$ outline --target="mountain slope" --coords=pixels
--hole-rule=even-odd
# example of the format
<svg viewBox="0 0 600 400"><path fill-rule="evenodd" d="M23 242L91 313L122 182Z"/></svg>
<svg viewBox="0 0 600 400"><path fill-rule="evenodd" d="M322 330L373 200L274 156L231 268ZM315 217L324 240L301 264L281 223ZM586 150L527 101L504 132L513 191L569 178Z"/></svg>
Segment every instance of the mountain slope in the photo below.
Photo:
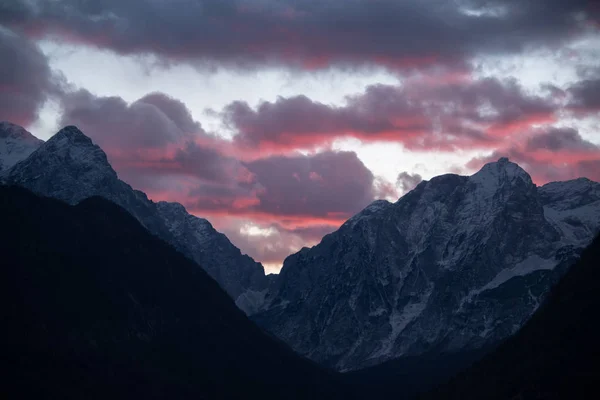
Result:
<svg viewBox="0 0 600 400"><path fill-rule="evenodd" d="M504 343L495 351L450 382L425 397L433 399L521 399L525 400L536 399L598 398L600 375L600 343L598 339L600 324L596 316L600 306L600 235L583 253L580 259L552 290L546 301L518 333Z"/></svg>
<svg viewBox="0 0 600 400"><path fill-rule="evenodd" d="M581 178L564 182L555 182L549 183L539 188L540 198L544 206L545 215L548 221L555 226L565 240L576 245L581 245L589 242L589 238L594 236L600 224L600 184L585 178Z"/></svg>
<svg viewBox="0 0 600 400"><path fill-rule="evenodd" d="M209 398L260 398L275 399L328 398L346 395L337 383L337 376L296 355L282 343L267 336L240 311L217 283L191 261L148 232L122 208L100 197L90 198L73 207L53 199L39 197L21 188L0 186L0 241L3 245L0 284L3 300L0 306L4 336L1 361L5 379L1 389L6 398Z"/></svg>
<svg viewBox="0 0 600 400"><path fill-rule="evenodd" d="M136 190L118 178L117 174L110 165L105 153L77 128L73 126L67 126L42 145L26 159L5 173L3 178L7 183L19 185L39 194L75 204L91 196L101 196L123 207L134 216L152 233L171 244L184 254L204 267L234 299L247 289L262 290L267 284L263 267L247 256L243 255L225 236L213 229L208 221L188 214L180 204L154 203L148 199L145 193Z"/></svg>
<svg viewBox="0 0 600 400"><path fill-rule="evenodd" d="M348 370L376 364L397 357L439 352L469 351L492 345L514 333L531 316L551 287L592 238L595 220L578 213L588 227L565 228L573 235L567 235L556 227L562 218L549 219L546 215L557 203L549 196L542 196L528 174L517 165L504 158L485 166L473 176L444 175L422 183L394 204L383 201L376 202L349 220L337 231L323 238L320 244L287 258L274 289L267 298L263 310L253 316L254 320L302 354L339 370ZM566 208L573 214L584 205L594 211L600 210L600 203L574 201Z"/></svg>
<svg viewBox="0 0 600 400"><path fill-rule="evenodd" d="M0 121L0 172L7 170L20 161L26 158L44 142L36 138L23 128L17 125L4 121Z"/></svg>

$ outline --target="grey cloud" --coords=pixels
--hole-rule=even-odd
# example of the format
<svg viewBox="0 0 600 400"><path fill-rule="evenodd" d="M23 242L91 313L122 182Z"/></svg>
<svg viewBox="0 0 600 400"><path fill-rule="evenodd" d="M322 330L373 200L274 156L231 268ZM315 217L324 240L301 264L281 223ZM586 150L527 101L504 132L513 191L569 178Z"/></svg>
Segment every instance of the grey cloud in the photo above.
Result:
<svg viewBox="0 0 600 400"><path fill-rule="evenodd" d="M77 125L89 136L110 152L111 149L126 150L133 150L153 148L161 148L170 143L178 143L187 139L193 139L195 134L204 134L199 123L193 121L188 110L184 104L163 94L154 93L129 104L120 97L98 97L83 89L76 92L65 94L62 99L63 111L61 118L61 125Z"/></svg>
<svg viewBox="0 0 600 400"><path fill-rule="evenodd" d="M415 188L422 180L421 175L417 174L411 174L405 171L399 174L397 178L396 183L403 193L406 193Z"/></svg>
<svg viewBox="0 0 600 400"><path fill-rule="evenodd" d="M530 95L514 79L502 80L487 78L468 82L433 85L410 81L401 86L383 85L374 85L367 88L364 93L348 97L345 106L333 106L315 102L304 96L279 98L274 102L263 102L254 110L245 102L235 102L226 107L222 115L225 122L239 132L235 139L237 144L250 147L273 146L297 148L314 146L330 142L336 137L351 136L364 140L380 140L401 142L408 147L427 149L493 145L498 136L511 131L512 125L531 120L549 120L560 105L552 98ZM488 129L495 130L496 137L489 134Z"/></svg>
<svg viewBox="0 0 600 400"><path fill-rule="evenodd" d="M558 152L562 150L581 151L595 151L600 150L598 146L588 141L584 140L576 129L570 128L557 128L551 127L540 133L535 135L528 139L526 146L526 151L534 151L540 149L546 149L554 152Z"/></svg>
<svg viewBox="0 0 600 400"><path fill-rule="evenodd" d="M353 152L323 152L311 156L273 157L246 163L246 167L256 176L256 180L263 189L256 194L261 203L256 206L256 210L274 214L284 215L309 216L329 218L348 218L371 202L375 196L373 184L374 176L364 165Z"/></svg>
<svg viewBox="0 0 600 400"><path fill-rule="evenodd" d="M32 34L56 33L74 36L95 46L106 47L123 54L140 53L154 53L170 59L236 65L286 64L304 68L319 68L334 65L355 65L367 63L378 63L395 68L405 68L434 63L460 64L464 58L476 53L516 53L535 46L553 46L572 39L574 32L582 31L585 24L574 17L578 14L597 20L597 13L586 0L530 0L526 2L511 0L465 0L452 2L437 0L415 0L405 1L379 0L317 1L267 0L256 2L241 0L189 0L167 1L139 0L97 0L22 1L0 5L0 22L24 29Z"/></svg>
<svg viewBox="0 0 600 400"><path fill-rule="evenodd" d="M62 78L50 70L47 58L36 45L16 33L4 28L0 24L0 120L8 120L17 124L27 126L36 120L40 108L49 96L58 95L62 89Z"/></svg>

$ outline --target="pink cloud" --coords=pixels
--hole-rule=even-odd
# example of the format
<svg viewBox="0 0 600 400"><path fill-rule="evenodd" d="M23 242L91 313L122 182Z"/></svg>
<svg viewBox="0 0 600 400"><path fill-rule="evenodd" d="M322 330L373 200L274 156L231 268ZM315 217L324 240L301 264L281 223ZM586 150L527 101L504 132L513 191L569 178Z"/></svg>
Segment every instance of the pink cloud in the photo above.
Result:
<svg viewBox="0 0 600 400"><path fill-rule="evenodd" d="M506 138L537 125L548 124L557 120L556 112L561 109L560 101L552 97L545 97L529 94L514 80L501 81L491 78L476 80L469 79L433 81L421 78L406 81L402 86L376 85L368 87L364 93L348 97L345 105L337 106L315 102L304 96L285 98L280 97L274 102L263 102L255 110L244 102L234 102L227 106L222 113L225 123L238 132L234 139L234 145L251 153L287 153L301 149L313 149L327 147L336 139L352 137L367 142L397 142L409 149L451 151L458 149L490 149L499 146Z"/></svg>
<svg viewBox="0 0 600 400"><path fill-rule="evenodd" d="M276 264L293 249L318 241L320 235L335 230L346 220L377 198L394 198L417 185L422 177L408 172L400 173L395 184L375 175L361 162L355 153L326 150L304 154L297 152L298 147L319 144L350 133L365 140L398 141L409 148L441 151L478 148L495 150L492 159L507 155L531 172L537 183L585 175L593 179L600 179L595 171L600 155L597 145L586 141L574 129L556 128L533 129L532 125L553 121L558 106L553 99L526 94L516 83L487 80L411 83L401 88L381 85L368 88L365 93L349 98L345 106L337 107L316 103L305 97L278 100L253 110L241 103L229 109L228 122L241 130L233 141L224 140L205 131L192 117L185 104L159 93L150 94L130 104L117 97L96 97L82 90L65 96L63 123L77 125L107 151L110 160L122 178L154 199L181 202L192 213L207 218L231 237L235 244L258 260ZM242 229L248 223L273 233L267 236L244 233ZM469 168L478 168L488 158L470 160ZM480 112L482 104L493 111ZM432 130L422 130L436 124L440 126ZM265 148L274 150L263 154Z"/></svg>
<svg viewBox="0 0 600 400"><path fill-rule="evenodd" d="M487 162L494 161L503 156L507 156L530 173L534 182L539 185L554 181L567 180L582 177L586 177L592 180L600 181L600 146L584 140L576 130L571 128L561 128L548 127L526 133L527 139L504 149L498 149L488 157L477 158L470 160L467 164L468 168L477 169Z"/></svg>

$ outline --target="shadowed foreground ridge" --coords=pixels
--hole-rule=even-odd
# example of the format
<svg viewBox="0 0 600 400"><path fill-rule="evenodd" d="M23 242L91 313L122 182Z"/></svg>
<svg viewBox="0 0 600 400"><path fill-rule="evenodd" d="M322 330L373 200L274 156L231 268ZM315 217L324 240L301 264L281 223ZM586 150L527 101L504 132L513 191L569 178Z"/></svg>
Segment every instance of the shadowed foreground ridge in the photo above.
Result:
<svg viewBox="0 0 600 400"><path fill-rule="evenodd" d="M215 281L188 259L148 232L122 208L102 198L90 198L73 207L53 199L39 197L21 188L0 186L0 240L3 248L0 288L6 299L0 307L5 335L2 363L7 383L1 391L22 398L193 398L197 399L212 398L333 398L346 396L337 384L337 376L298 356L281 343L265 335L239 310Z"/></svg>
<svg viewBox="0 0 600 400"><path fill-rule="evenodd" d="M450 382L429 395L426 399L547 399L598 398L600 377L600 352L598 311L600 307L600 235L584 252L581 258L552 290L547 300L520 331L492 353Z"/></svg>

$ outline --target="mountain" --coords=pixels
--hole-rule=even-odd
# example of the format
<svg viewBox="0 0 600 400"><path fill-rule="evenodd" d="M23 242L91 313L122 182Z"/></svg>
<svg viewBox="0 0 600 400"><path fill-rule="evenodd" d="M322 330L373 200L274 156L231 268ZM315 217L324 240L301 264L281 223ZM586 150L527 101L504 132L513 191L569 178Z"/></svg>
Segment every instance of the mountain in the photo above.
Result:
<svg viewBox="0 0 600 400"><path fill-rule="evenodd" d="M101 197L91 197L74 206L53 199L40 197L22 188L0 186L0 241L2 245L2 266L0 274L2 332L3 398L104 399L108 398L187 399L259 398L264 399L312 399L349 398L340 383L337 375L294 353L281 342L266 335L240 311L218 284L193 262L149 232L134 218L122 208Z"/></svg>
<svg viewBox="0 0 600 400"><path fill-rule="evenodd" d="M524 169L502 157L498 162L489 163L473 176L443 175L421 183L395 203L377 201L344 223L338 231L328 235L315 247L302 250L286 259L279 277L267 295L260 311L251 316L257 323L287 343L298 352L318 362L343 371L374 365L397 357L472 351L494 345L516 332L539 306L551 287L577 258L582 248L590 242L600 226L600 184L586 180L552 183L538 189Z"/></svg>
<svg viewBox="0 0 600 400"><path fill-rule="evenodd" d="M140 221L149 231L172 245L184 254L201 265L234 299L248 289L263 290L267 283L262 265L243 254L222 234L216 231L208 221L188 214L183 206L175 203L153 203L143 192L135 190L126 183L120 180L108 161L106 154L76 127L68 126L61 130L24 160L3 174L3 181L24 187L36 193L75 204L91 196L101 196L123 207Z"/></svg>
<svg viewBox="0 0 600 400"><path fill-rule="evenodd" d="M193 255L193 259L201 265L212 277L223 285L234 299L243 294L250 289L266 289L267 281L262 265L243 253L233 245L225 235L215 230L208 220L190 215L181 204L169 202L157 202L156 207L159 215L167 224L168 229L178 247L186 253Z"/></svg>
<svg viewBox="0 0 600 400"><path fill-rule="evenodd" d="M598 361L600 354L600 324L596 314L600 307L600 235L583 253L580 259L551 291L547 299L522 329L493 352L451 381L424 397L428 399L487 399L491 400L518 399L528 400L541 399L597 398L600 393L600 365Z"/></svg>
<svg viewBox="0 0 600 400"><path fill-rule="evenodd" d="M44 142L35 137L23 128L17 125L4 121L0 121L0 172L8 169L20 161L26 158Z"/></svg>

